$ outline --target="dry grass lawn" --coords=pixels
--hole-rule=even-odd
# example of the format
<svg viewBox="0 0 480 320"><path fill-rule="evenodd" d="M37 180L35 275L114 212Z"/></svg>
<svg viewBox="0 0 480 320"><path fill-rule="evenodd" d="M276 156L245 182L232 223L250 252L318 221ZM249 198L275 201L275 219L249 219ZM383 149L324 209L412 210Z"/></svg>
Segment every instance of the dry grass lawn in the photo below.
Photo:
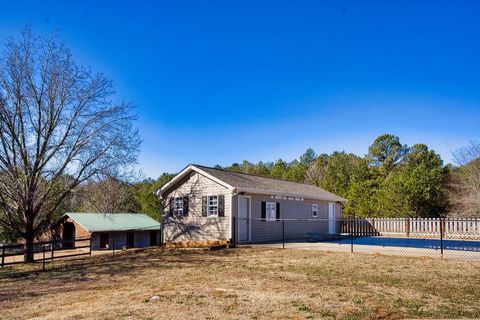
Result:
<svg viewBox="0 0 480 320"><path fill-rule="evenodd" d="M78 261L45 273L40 272L16 277L0 275L0 319L229 319L321 319L383 319L412 318L480 318L480 263L448 261L426 258L414 258L295 250L239 248L219 251L178 249L174 250L153 249L141 252L128 252L118 256L98 256ZM159 295L160 301L148 302L153 295Z"/></svg>

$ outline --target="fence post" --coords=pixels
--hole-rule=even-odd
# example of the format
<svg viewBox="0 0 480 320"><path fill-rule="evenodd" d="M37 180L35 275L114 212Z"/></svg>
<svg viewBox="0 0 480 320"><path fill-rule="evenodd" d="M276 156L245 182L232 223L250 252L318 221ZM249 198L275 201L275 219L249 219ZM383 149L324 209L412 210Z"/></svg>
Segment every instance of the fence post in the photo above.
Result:
<svg viewBox="0 0 480 320"><path fill-rule="evenodd" d="M6 245L2 244L2 253L1 266L3 269L4 265L4 260L5 256L4 258L5 252L5 246Z"/></svg>
<svg viewBox="0 0 480 320"><path fill-rule="evenodd" d="M54 239L52 235L51 240L51 259L53 262L54 258Z"/></svg>
<svg viewBox="0 0 480 320"><path fill-rule="evenodd" d="M405 224L406 236L409 237L410 231L410 219L408 216L405 221Z"/></svg>
<svg viewBox="0 0 480 320"><path fill-rule="evenodd" d="M112 243L112 253L114 257L115 255L115 241L113 238Z"/></svg>
<svg viewBox="0 0 480 320"><path fill-rule="evenodd" d="M283 218L282 223L282 248L285 249L285 233L284 224L285 220Z"/></svg>
<svg viewBox="0 0 480 320"><path fill-rule="evenodd" d="M43 251L42 249L43 253L42 268L43 271L45 271L45 259L46 261L45 253L46 249L45 248L45 242L43 245Z"/></svg>
<svg viewBox="0 0 480 320"><path fill-rule="evenodd" d="M440 233L440 244L441 256L443 259L443 251L444 247L443 240L443 228L444 228L443 224L443 220L444 219L440 218L440 229L439 227Z"/></svg>
<svg viewBox="0 0 480 320"><path fill-rule="evenodd" d="M161 247L162 245L162 224L160 221L160 226L158 232L159 232L158 237L158 246Z"/></svg>
<svg viewBox="0 0 480 320"><path fill-rule="evenodd" d="M353 248L354 244L353 234L354 233L350 232L351 244L351 253L355 252L354 251L353 249L355 248Z"/></svg>
<svg viewBox="0 0 480 320"><path fill-rule="evenodd" d="M160 247L163 247L164 241L164 234L163 221L166 221L162 219L161 218L160 227Z"/></svg>
<svg viewBox="0 0 480 320"><path fill-rule="evenodd" d="M232 236L231 243L234 248L236 245L236 217L232 216Z"/></svg>

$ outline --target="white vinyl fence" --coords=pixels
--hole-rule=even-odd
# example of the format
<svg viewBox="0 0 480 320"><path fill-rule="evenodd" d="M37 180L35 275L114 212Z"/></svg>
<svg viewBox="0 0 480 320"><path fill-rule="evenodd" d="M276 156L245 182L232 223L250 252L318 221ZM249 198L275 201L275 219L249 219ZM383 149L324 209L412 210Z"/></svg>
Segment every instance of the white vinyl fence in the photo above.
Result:
<svg viewBox="0 0 480 320"><path fill-rule="evenodd" d="M347 233L352 233L359 236L366 235L373 235L380 236L384 235L393 236L420 237L439 237L441 233L444 238L457 239L480 239L480 218L361 218L351 219L344 219L342 225L342 232Z"/></svg>

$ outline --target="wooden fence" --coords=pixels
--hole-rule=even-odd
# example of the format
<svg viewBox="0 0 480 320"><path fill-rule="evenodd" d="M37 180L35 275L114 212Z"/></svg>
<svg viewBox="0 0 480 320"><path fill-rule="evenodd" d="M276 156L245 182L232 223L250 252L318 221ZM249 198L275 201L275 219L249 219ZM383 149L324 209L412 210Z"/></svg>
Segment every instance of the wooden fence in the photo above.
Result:
<svg viewBox="0 0 480 320"><path fill-rule="evenodd" d="M72 240L54 240L38 242L34 243L34 261L44 263L49 260L61 259L73 257L91 255L91 237L87 238L79 238ZM0 244L0 267L17 264L24 263L24 255L26 252L25 244Z"/></svg>
<svg viewBox="0 0 480 320"><path fill-rule="evenodd" d="M480 218L353 218L351 219L342 219L341 226L342 233L352 234L358 236L395 236L418 237L432 237L436 238L442 236L447 239L480 239Z"/></svg>

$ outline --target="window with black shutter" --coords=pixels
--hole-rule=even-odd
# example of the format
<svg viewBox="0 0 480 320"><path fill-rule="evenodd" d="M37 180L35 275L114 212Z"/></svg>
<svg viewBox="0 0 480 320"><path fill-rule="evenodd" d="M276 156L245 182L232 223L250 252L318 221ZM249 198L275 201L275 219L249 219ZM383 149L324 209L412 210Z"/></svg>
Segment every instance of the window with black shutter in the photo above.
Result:
<svg viewBox="0 0 480 320"><path fill-rule="evenodd" d="M279 205L278 203L272 202L265 202L265 218L262 217L262 219L264 219L267 221L274 221L278 219L277 216L277 208ZM262 214L263 212L263 202L262 204Z"/></svg>
<svg viewBox="0 0 480 320"><path fill-rule="evenodd" d="M184 206L185 202L184 197L175 197L173 203L173 215L179 217L185 216L184 215Z"/></svg>
<svg viewBox="0 0 480 320"><path fill-rule="evenodd" d="M217 195L211 195L209 196L208 197L208 210L207 212L208 216L218 216L218 208L219 200Z"/></svg>

